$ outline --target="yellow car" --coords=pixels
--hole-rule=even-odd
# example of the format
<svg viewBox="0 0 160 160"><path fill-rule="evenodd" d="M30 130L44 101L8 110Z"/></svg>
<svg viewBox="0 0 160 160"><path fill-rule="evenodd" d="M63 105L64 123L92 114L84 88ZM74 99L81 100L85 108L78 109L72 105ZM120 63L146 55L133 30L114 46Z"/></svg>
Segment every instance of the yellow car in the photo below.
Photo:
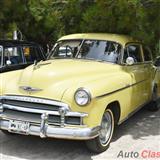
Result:
<svg viewBox="0 0 160 160"><path fill-rule="evenodd" d="M79 140L85 140L89 149L97 153L105 151L108 147L112 138L115 126L120 124L145 105L149 103L150 110L159 110L158 101L160 98L160 78L159 69L153 65L151 52L147 47L140 42L128 36L112 34L73 34L62 37L58 40L51 52L47 61L42 61L26 68L21 72L17 72L17 74L12 76L12 80L7 84L2 86L2 92L0 108L0 127L2 131L28 135L35 135L43 138L47 137ZM4 78L5 81L11 77Z"/></svg>

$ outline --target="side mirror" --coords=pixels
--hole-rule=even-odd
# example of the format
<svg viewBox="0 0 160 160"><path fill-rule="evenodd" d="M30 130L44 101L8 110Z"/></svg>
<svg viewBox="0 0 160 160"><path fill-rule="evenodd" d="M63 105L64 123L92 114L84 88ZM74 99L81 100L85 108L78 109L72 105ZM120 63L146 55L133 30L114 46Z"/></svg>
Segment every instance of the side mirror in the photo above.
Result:
<svg viewBox="0 0 160 160"><path fill-rule="evenodd" d="M134 63L134 58L130 57L129 56L126 60L126 64L129 65L133 65Z"/></svg>
<svg viewBox="0 0 160 160"><path fill-rule="evenodd" d="M12 64L10 60L7 60L6 63L6 65L11 65Z"/></svg>

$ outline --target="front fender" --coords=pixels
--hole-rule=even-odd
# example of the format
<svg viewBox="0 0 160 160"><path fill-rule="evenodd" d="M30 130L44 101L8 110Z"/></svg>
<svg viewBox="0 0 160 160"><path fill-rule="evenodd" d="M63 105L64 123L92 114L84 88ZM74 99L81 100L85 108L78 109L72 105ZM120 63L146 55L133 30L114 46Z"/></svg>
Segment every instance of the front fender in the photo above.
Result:
<svg viewBox="0 0 160 160"><path fill-rule="evenodd" d="M132 82L131 76L128 74L124 72L122 73L117 74L112 74L105 76L107 77L100 78L96 80L91 81L87 83L81 83L74 85L66 90L64 93L64 95L62 97L62 101L65 100L69 102L67 103L72 103L74 99L74 95L77 89L81 88L85 88L90 91L92 98L92 99L105 95L115 92L118 90L122 89L129 86Z"/></svg>
<svg viewBox="0 0 160 160"><path fill-rule="evenodd" d="M70 88L66 90L62 98L62 101L65 102L70 105L71 109L71 110L75 111L88 113L88 117L84 119L85 124L86 124L91 127L93 127L99 125L100 125L103 114L107 106L112 102L118 101L121 105L126 106L126 101L122 102L122 100L124 96L127 97L128 95L128 91L125 90L123 95L119 92L117 91L120 90L122 88L127 87L131 82L131 78L129 75L125 74L112 74L112 76L109 76L105 78L94 81L84 84L75 85ZM74 95L76 90L81 87L87 88L91 93L92 99L92 100L90 104L86 106L82 107L77 105L74 100ZM124 114L125 117L125 114L126 110L123 111L125 112L121 114Z"/></svg>

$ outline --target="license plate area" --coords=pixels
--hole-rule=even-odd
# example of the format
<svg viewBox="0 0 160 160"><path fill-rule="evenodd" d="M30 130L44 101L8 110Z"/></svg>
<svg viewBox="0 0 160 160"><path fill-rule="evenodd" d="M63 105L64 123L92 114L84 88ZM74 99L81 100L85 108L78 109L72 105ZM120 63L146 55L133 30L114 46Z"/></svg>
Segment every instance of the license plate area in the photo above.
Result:
<svg viewBox="0 0 160 160"><path fill-rule="evenodd" d="M29 122L21 121L14 120L10 120L9 123L9 130L8 128L9 132L10 132L22 134L26 134L25 135L29 134L29 130L30 124Z"/></svg>

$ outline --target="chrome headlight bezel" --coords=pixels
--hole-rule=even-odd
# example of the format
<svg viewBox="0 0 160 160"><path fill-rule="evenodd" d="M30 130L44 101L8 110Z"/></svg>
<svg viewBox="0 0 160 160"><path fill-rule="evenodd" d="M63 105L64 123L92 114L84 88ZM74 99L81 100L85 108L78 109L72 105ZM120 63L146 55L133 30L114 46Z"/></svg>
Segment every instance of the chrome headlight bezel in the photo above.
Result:
<svg viewBox="0 0 160 160"><path fill-rule="evenodd" d="M89 90L85 88L81 88L77 89L74 95L74 99L77 105L81 106L85 106L89 104L90 103L92 98L91 99L91 94ZM78 102L81 100L79 99L78 101L78 98L82 98L77 96L81 96L78 94L82 94L86 97L84 98L88 98L82 103Z"/></svg>

